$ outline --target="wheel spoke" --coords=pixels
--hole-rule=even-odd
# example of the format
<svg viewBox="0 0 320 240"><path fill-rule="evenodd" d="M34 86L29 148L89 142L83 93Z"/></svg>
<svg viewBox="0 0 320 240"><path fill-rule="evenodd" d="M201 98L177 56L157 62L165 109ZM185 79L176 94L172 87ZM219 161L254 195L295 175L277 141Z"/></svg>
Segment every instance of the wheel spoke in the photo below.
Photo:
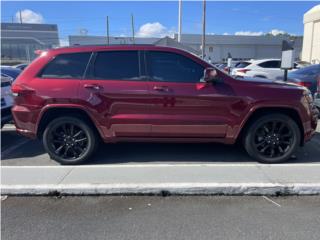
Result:
<svg viewBox="0 0 320 240"><path fill-rule="evenodd" d="M65 145L62 145L56 149L55 152L55 153L59 155L59 154Z"/></svg>
<svg viewBox="0 0 320 240"><path fill-rule="evenodd" d="M74 125L72 123L70 126L70 135L73 136L74 132Z"/></svg>
<svg viewBox="0 0 320 240"><path fill-rule="evenodd" d="M272 158L274 156L275 152L274 146L273 148L272 146L270 153L269 157L270 156Z"/></svg>
<svg viewBox="0 0 320 240"><path fill-rule="evenodd" d="M88 139L86 138L83 138L75 140L76 143L82 142Z"/></svg>
<svg viewBox="0 0 320 240"><path fill-rule="evenodd" d="M66 146L65 151L64 149L63 157L66 157L68 152L70 148L70 146Z"/></svg>
<svg viewBox="0 0 320 240"><path fill-rule="evenodd" d="M80 136L81 132L82 134L83 132L84 131L80 130L75 134L73 136L74 138L78 138L76 137Z"/></svg>

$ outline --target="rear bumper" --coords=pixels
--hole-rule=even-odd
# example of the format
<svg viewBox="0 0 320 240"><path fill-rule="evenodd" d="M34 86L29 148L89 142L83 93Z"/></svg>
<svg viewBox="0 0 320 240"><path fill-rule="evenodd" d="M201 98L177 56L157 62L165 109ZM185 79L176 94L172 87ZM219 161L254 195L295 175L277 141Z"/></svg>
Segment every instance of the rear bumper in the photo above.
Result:
<svg viewBox="0 0 320 240"><path fill-rule="evenodd" d="M12 113L16 128L17 132L22 135L31 138L35 139L37 135L36 132L36 125L37 121L38 111L32 110L24 106L14 105L12 109Z"/></svg>

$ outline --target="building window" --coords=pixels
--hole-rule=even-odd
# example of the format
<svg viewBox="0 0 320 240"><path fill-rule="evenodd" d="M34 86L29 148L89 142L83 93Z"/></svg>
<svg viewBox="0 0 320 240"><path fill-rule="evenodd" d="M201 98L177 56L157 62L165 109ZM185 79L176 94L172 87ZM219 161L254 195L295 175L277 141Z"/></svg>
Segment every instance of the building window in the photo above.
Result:
<svg viewBox="0 0 320 240"><path fill-rule="evenodd" d="M213 47L211 45L209 48L209 52L213 52Z"/></svg>

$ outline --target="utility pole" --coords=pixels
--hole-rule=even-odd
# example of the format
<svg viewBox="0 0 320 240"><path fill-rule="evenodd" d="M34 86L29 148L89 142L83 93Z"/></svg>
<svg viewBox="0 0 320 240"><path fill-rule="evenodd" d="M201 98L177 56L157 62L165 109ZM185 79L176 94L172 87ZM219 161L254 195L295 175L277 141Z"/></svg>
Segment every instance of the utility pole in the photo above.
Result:
<svg viewBox="0 0 320 240"><path fill-rule="evenodd" d="M202 31L202 57L204 60L205 56L205 35L206 31L205 33L206 25L206 0L203 0L203 13L202 26L203 24L202 28L203 26Z"/></svg>
<svg viewBox="0 0 320 240"><path fill-rule="evenodd" d="M110 45L109 32L109 18L107 15L107 45Z"/></svg>
<svg viewBox="0 0 320 240"><path fill-rule="evenodd" d="M181 42L181 38L182 24L182 0L179 0L178 20L178 42Z"/></svg>
<svg viewBox="0 0 320 240"><path fill-rule="evenodd" d="M22 23L22 15L21 10L19 10L20 22L21 25Z"/></svg>
<svg viewBox="0 0 320 240"><path fill-rule="evenodd" d="M132 13L131 15L131 20L132 30L132 34L133 44L135 44L135 38L134 23L134 17Z"/></svg>

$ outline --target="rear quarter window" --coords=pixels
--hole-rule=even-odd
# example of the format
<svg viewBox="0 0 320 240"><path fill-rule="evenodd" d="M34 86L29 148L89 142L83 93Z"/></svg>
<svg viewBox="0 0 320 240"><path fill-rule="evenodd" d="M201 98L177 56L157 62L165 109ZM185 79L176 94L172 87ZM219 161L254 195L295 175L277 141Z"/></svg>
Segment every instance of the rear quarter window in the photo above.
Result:
<svg viewBox="0 0 320 240"><path fill-rule="evenodd" d="M78 79L83 77L86 68L90 57L91 56L91 52L86 52L84 53L71 53L58 55L51 61L45 66L39 75L39 77L44 78L55 78L68 79L73 78Z"/></svg>

